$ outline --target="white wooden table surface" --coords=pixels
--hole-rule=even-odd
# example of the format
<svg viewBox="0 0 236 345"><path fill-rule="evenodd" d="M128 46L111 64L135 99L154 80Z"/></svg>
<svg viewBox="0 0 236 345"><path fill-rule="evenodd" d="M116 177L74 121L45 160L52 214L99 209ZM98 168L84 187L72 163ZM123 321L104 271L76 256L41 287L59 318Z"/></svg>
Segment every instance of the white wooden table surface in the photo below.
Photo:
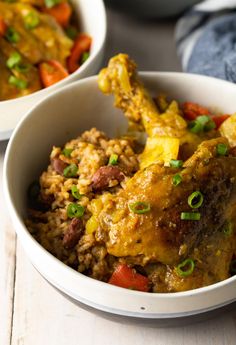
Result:
<svg viewBox="0 0 236 345"><path fill-rule="evenodd" d="M150 328L138 325L131 325L107 320L90 312L86 311L71 303L50 286L36 271L32 266L22 250L20 244L17 240L7 212L2 192L2 169L6 143L2 142L0 146L0 271L0 345L76 345L80 344L87 345L127 345L132 344L139 345L143 344L154 345L236 345L236 309L235 305L228 311L222 311L207 321L187 326L167 328L163 327ZM181 70L175 52L173 37L173 23L154 21L150 22L131 19L108 11L108 36L105 60L110 56L118 52L127 52L137 61L141 70Z"/></svg>

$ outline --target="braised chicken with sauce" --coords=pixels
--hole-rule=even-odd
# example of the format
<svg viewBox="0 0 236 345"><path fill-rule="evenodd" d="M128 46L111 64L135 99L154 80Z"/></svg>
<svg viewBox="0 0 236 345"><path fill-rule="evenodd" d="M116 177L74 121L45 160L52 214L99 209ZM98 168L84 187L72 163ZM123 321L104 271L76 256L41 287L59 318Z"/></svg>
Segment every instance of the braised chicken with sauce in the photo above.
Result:
<svg viewBox="0 0 236 345"><path fill-rule="evenodd" d="M236 212L236 154L235 115L221 114L213 114L206 107L190 102L180 104L175 100L170 100L163 94L152 97L137 76L135 63L125 54L119 54L111 59L107 67L100 72L98 79L99 88L106 94L114 94L115 106L123 111L129 122L128 135L113 139L108 138L104 133L94 128L65 144L64 148L53 147L48 168L41 174L36 190L33 184L29 192L31 204L27 224L29 230L44 247L66 264L86 275L124 288L154 292L176 292L194 289L212 284L226 279L235 273L236 236L235 232ZM138 141L144 134L146 135L145 141Z"/></svg>

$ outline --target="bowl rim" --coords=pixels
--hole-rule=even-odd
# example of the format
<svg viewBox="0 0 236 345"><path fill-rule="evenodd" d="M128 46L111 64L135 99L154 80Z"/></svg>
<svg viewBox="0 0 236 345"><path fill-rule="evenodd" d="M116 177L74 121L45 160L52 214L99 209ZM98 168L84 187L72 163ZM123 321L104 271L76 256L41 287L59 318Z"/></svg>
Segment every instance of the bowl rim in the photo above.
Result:
<svg viewBox="0 0 236 345"><path fill-rule="evenodd" d="M11 193L9 192L8 175L8 162L11 156L11 150L19 132L25 121L29 118L34 116L34 110L53 98L63 94L71 89L80 87L84 84L97 81L97 74L74 82L54 91L44 98L27 112L18 123L7 146L3 168L3 190L9 212L14 225L14 229L21 239L21 242L24 248L23 237L28 240L33 247L37 248L41 255L45 255L50 262L58 267L60 271L64 271L76 280L82 280L91 283L105 291L111 291L119 293L128 298L135 296L146 297L154 301L159 300L170 300L174 301L180 298L187 298L201 295L208 292L217 290L226 286L236 281L236 276L230 277L222 281L203 287L187 291L167 293L159 293L141 292L122 288L90 278L75 270L68 266L48 252L42 245L38 243L30 233L24 224L23 220L14 207L14 202ZM80 301L91 306L104 311L122 315L149 318L159 318L180 317L188 315L192 315L211 310L232 302L235 299L210 307L205 310L201 309L188 312L174 314L168 313L161 313L125 312L122 310L112 310L103 306L94 304L82 299ZM236 85L224 80L220 80L212 77L180 72L166 72L148 71L139 73L141 77L148 80L151 77L165 76L178 77L185 79L196 79L211 80L222 85L230 85L230 87L234 87L236 92ZM36 268L44 277L61 290L68 294L70 293L53 282L33 263ZM31 256L29 261L33 262Z"/></svg>
<svg viewBox="0 0 236 345"><path fill-rule="evenodd" d="M26 100L30 99L39 95L39 97L47 90L49 90L50 94L53 92L69 83L73 82L74 77L75 78L84 72L86 72L86 70L92 63L97 57L103 48L104 45L106 40L107 32L107 19L105 7L104 2L103 0L94 0L92 1L97 1L97 4L99 4L101 12L100 11L99 16L102 17L101 22L102 24L103 22L102 34L100 38L100 45L95 49L97 50L92 50L91 53L88 58L77 70L70 74L65 78L50 86L46 88L43 88L30 94L24 96L18 97L12 99L0 101L1 105L6 105L16 103L22 100ZM12 133L11 129L8 133ZM44 97L48 97L48 95Z"/></svg>

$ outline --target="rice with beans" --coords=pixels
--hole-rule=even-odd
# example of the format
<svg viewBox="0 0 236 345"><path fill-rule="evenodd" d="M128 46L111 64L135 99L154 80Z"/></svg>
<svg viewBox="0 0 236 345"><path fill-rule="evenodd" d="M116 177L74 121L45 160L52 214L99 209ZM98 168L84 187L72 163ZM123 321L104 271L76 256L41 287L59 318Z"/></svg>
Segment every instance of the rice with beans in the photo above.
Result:
<svg viewBox="0 0 236 345"><path fill-rule="evenodd" d="M114 265L118 259L108 254L105 246L106 234L102 229L96 229L95 236L92 214L101 208L103 202L108 202L112 194L117 193L131 176L139 169L138 158L138 147L132 138L126 137L118 139L109 139L104 133L94 128L85 132L81 136L66 143L64 148L53 147L50 157L50 163L46 171L42 173L39 179L39 185L32 183L29 190L30 207L29 212L29 218L25 221L28 229L42 246L59 259L76 270L96 279L107 281L114 269ZM82 216L74 217L68 213L68 207L76 204L84 212ZM98 176L98 172L108 171L112 173L103 186L99 186ZM111 158L116 159L113 163Z"/></svg>

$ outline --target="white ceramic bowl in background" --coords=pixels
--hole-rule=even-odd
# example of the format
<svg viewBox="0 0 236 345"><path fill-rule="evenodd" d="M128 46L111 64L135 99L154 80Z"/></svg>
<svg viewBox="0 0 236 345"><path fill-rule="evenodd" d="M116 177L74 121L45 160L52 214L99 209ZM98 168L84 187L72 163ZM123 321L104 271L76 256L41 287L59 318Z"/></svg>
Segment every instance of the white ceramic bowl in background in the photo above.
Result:
<svg viewBox="0 0 236 345"><path fill-rule="evenodd" d="M97 86L97 77L91 77L72 84L52 94L28 112L18 125L12 136L7 149L4 167L4 189L5 197L15 229L24 248L31 261L36 268L50 283L69 296L92 307L115 314L144 318L172 318L200 313L227 304L236 299L236 276L210 286L186 292L172 293L145 293L121 288L89 278L68 267L47 252L29 233L24 224L24 220L27 214L26 205L26 195L29 184L38 177L47 166L52 145L60 145L77 136L85 130L95 126L99 129L103 130L111 137L126 128L126 122L121 112L113 108L113 97L102 95ZM155 94L161 91L180 101L191 101L199 103L205 106L217 108L226 113L233 113L236 109L236 86L228 82L207 77L189 74L148 72L141 74L145 84Z"/></svg>
<svg viewBox="0 0 236 345"><path fill-rule="evenodd" d="M88 59L79 69L61 81L47 88L26 96L6 101L0 101L0 140L8 139L19 121L26 112L39 101L49 94L65 85L74 81L97 73L102 60L107 27L106 26L106 15L103 0L71 0L72 5L77 15L81 31L85 32L92 37L92 44L90 57Z"/></svg>

